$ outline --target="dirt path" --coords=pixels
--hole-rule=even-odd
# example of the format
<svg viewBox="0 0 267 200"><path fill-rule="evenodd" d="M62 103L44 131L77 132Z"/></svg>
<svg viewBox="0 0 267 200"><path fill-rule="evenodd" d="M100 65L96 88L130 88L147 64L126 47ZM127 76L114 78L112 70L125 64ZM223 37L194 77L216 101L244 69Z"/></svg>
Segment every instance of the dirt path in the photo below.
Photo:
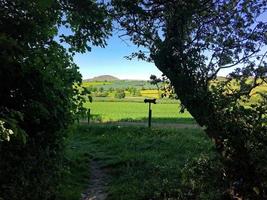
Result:
<svg viewBox="0 0 267 200"><path fill-rule="evenodd" d="M108 182L106 173L101 168L98 162L94 161L91 161L91 167L90 172L91 176L90 179L89 186L86 192L82 194L82 196L81 200L105 200L107 197L106 189L107 185Z"/></svg>
<svg viewBox="0 0 267 200"><path fill-rule="evenodd" d="M174 128L178 129L191 128L202 128L197 124L189 124L171 123L163 123L155 122L151 124L151 127L160 128ZM147 122L107 122L103 123L90 123L93 125L105 126L107 125L120 126L124 127L125 126L141 126L146 127L148 126ZM85 121L81 121L81 123L88 123Z"/></svg>
<svg viewBox="0 0 267 200"><path fill-rule="evenodd" d="M170 123L159 123L155 122L151 124L151 127L162 128L200 128L199 125L195 124L186 124ZM113 124L121 126L144 126L144 127L148 126L147 122L117 122L113 123L110 124Z"/></svg>

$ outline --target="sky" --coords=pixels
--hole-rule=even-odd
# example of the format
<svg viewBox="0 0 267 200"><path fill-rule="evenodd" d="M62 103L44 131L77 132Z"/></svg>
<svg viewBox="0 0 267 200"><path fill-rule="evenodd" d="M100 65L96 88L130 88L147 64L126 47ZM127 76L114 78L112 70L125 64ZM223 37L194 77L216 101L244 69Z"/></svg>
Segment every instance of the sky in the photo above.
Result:
<svg viewBox="0 0 267 200"><path fill-rule="evenodd" d="M82 54L78 54L74 56L74 61L79 67L84 80L86 79L101 75L111 75L116 77L120 79L148 80L151 74L158 76L161 76L162 73L156 68L154 64L139 60L135 59L131 60L128 60L124 57L131 55L131 53L139 51L139 49L129 41L125 41L119 38L115 33L112 37L107 40L107 48L92 47L92 51Z"/></svg>
<svg viewBox="0 0 267 200"><path fill-rule="evenodd" d="M131 60L128 60L124 57L131 55L131 53L139 51L139 49L129 41L121 40L116 33L112 33L114 34L107 41L107 47L103 48L97 47L92 47L92 52L87 52L83 54L76 54L74 58L74 62L79 66L83 79L94 78L92 77L103 75L111 75L121 79L149 80L150 75L155 75L159 77L162 73L158 70L154 64L139 60L135 59ZM267 12L260 16L260 20L267 21ZM227 71L223 71L218 74L224 76L230 72L226 70Z"/></svg>

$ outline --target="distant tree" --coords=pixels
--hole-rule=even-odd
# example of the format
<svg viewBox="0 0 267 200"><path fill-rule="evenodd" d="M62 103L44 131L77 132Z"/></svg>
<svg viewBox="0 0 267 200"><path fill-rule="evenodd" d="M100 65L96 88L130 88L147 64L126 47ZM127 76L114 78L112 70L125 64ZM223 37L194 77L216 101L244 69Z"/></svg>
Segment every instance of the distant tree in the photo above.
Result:
<svg viewBox="0 0 267 200"><path fill-rule="evenodd" d="M142 96L141 93L140 89L136 88L136 89L133 94L133 96L138 97Z"/></svg>
<svg viewBox="0 0 267 200"><path fill-rule="evenodd" d="M126 89L130 94L131 95L133 96L136 90L136 88L132 87L127 87L127 89Z"/></svg>
<svg viewBox="0 0 267 200"><path fill-rule="evenodd" d="M108 96L108 92L97 92L93 94L95 95L93 96L98 97L107 97Z"/></svg>
<svg viewBox="0 0 267 200"><path fill-rule="evenodd" d="M150 78L150 82L149 80L150 84L155 85L156 85L158 92L158 97L161 98L162 97L161 94L161 89L159 85L161 82L162 84L162 80L161 79L156 77L155 75L151 75Z"/></svg>
<svg viewBox="0 0 267 200"><path fill-rule="evenodd" d="M104 88L102 87L101 87L97 90L101 93L105 92L104 91Z"/></svg>
<svg viewBox="0 0 267 200"><path fill-rule="evenodd" d="M126 0L111 0L112 12L117 21L126 32L134 44L144 47L149 50L148 54L142 51L133 53L131 57L135 57L154 63L170 81L183 106L191 113L200 126L205 127L205 132L214 142L222 164L217 173L221 181L220 185L225 187L221 190L221 199L267 199L267 161L266 157L267 151L267 128L266 124L267 108L267 94L256 92L259 97L256 103L251 102L251 98L254 94L253 89L267 82L266 44L267 40L267 23L263 21L266 14L266 0L218 0L214 1L204 0L172 0L168 1ZM221 70L235 68L225 79L219 82L215 79ZM200 183L193 192L200 193L197 199L203 194ZM234 81L239 87L231 87Z"/></svg>
<svg viewBox="0 0 267 200"><path fill-rule="evenodd" d="M114 97L120 99L125 98L126 94L125 96L125 93L123 89L117 89L115 92L115 93Z"/></svg>
<svg viewBox="0 0 267 200"><path fill-rule="evenodd" d="M35 200L39 199L46 200L55 198L62 161L62 151L66 130L73 121L76 114L82 112L87 90L81 88L81 75L78 71L78 66L74 64L72 56L77 52L81 53L91 49L91 45L105 47L105 40L109 34L111 25L104 7L94 1L60 0L9 0L0 2L0 117L0 199L9 200ZM66 34L59 31L59 26L72 31ZM61 43L65 43L69 48L65 49Z"/></svg>
<svg viewBox="0 0 267 200"><path fill-rule="evenodd" d="M133 96L136 97L137 96L141 96L140 90L136 87L129 87L128 91L132 97Z"/></svg>
<svg viewBox="0 0 267 200"><path fill-rule="evenodd" d="M98 90L98 88L96 87L92 87L90 91L95 92L99 91Z"/></svg>
<svg viewBox="0 0 267 200"><path fill-rule="evenodd" d="M114 92L114 88L113 87L109 87L108 90L109 94L110 93Z"/></svg>

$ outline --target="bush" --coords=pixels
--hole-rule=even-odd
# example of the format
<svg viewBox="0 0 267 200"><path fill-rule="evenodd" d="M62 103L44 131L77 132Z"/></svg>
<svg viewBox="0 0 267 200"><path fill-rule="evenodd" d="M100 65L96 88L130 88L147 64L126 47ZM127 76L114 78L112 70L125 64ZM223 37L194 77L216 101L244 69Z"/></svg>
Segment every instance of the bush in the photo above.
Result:
<svg viewBox="0 0 267 200"><path fill-rule="evenodd" d="M199 157L194 159L186 164L182 171L182 193L185 199L208 200L225 200L230 199L229 195L226 193L227 189L227 185L225 181L222 177L223 177L223 168L221 163L218 157L212 157L208 155L202 155Z"/></svg>
<svg viewBox="0 0 267 200"><path fill-rule="evenodd" d="M105 30L110 26L103 21L106 16L105 12L92 1L82 6L78 2L68 1L41 1L20 0L8 2L0 0L1 13L0 48L0 59L1 63L0 72L0 165L0 200L56 200L57 184L61 174L62 162L62 151L67 128L72 123L76 113L80 113L84 110L82 107L87 93L86 89L81 89L81 76L72 58L75 51L84 52L90 48L87 43L88 39L96 45L104 45L104 39L108 34ZM56 28L64 24L71 26L81 25L81 29L72 28L74 36L61 36L60 41L70 44L69 51L53 39L58 33ZM100 30L81 37L81 33L89 28L82 23L91 24L90 29ZM77 16L81 16L83 12L83 21L79 20ZM74 9L66 10L69 6Z"/></svg>
<svg viewBox="0 0 267 200"><path fill-rule="evenodd" d="M108 96L108 92L97 92L93 94L95 95L93 96L98 97L107 97Z"/></svg>
<svg viewBox="0 0 267 200"><path fill-rule="evenodd" d="M116 90L114 97L120 99L125 98L126 95L125 94L124 90Z"/></svg>
<svg viewBox="0 0 267 200"><path fill-rule="evenodd" d="M16 88L13 97L6 93L1 93L0 119L5 122L6 128L11 128L14 134L10 135L10 141L2 141L0 144L0 153L1 157L0 168L0 196L6 200L50 199L54 197L56 190L57 181L60 177L61 159L61 151L63 147L64 136L65 130L72 121L72 119L80 103L79 90L74 90L73 87L74 82L81 82L81 77L77 70L77 66L71 62L70 58L59 45L55 44L45 49L40 49L34 50L33 55L27 55L29 56L21 66L21 71L17 69L18 73L23 74L22 76L16 78L16 74L10 75L9 80L1 77L1 85L7 85L6 89L12 91L12 87ZM38 66L46 66L45 71ZM24 137L17 137L20 135L24 135ZM10 66L11 69L17 66ZM73 100L72 97L79 97ZM36 56L41 59L35 59Z"/></svg>

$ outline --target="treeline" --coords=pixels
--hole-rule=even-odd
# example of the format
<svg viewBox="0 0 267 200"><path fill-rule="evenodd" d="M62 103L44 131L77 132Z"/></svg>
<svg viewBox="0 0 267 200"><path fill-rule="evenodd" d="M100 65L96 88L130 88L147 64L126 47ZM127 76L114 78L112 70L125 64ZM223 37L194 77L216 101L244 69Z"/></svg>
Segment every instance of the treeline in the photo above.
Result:
<svg viewBox="0 0 267 200"><path fill-rule="evenodd" d="M110 89L108 88L120 89L124 89L131 88L131 87L144 90L145 89L155 89L157 88L155 85L151 84L151 81L141 80L117 80L113 81L89 81L91 82L85 81L84 80L82 85L85 87L94 87L98 88L102 87L106 90Z"/></svg>
<svg viewBox="0 0 267 200"><path fill-rule="evenodd" d="M126 92L128 96L137 97L143 96L141 94L141 89L139 89L132 87L127 88L123 89L116 88L110 87L107 89L102 88L104 87L93 87L91 86L87 88L92 94L93 97L108 97L122 98L126 97Z"/></svg>

